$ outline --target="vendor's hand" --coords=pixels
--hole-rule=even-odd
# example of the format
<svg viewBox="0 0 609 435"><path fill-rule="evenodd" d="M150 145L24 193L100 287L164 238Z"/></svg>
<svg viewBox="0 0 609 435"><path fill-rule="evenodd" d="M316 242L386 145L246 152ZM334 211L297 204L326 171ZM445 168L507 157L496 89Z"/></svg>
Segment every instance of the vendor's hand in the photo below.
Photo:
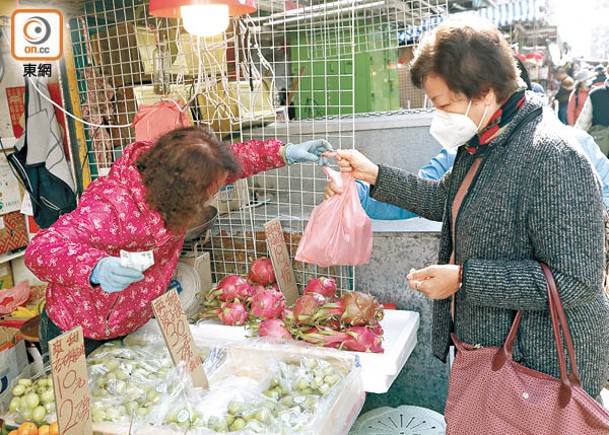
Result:
<svg viewBox="0 0 609 435"><path fill-rule="evenodd" d="M417 270L412 269L407 276L409 287L424 294L431 299L444 299L449 297L455 293L460 289L459 276L459 265L434 265Z"/></svg>
<svg viewBox="0 0 609 435"><path fill-rule="evenodd" d="M321 139L318 140L312 140L297 144L287 144L285 148L285 156L288 164L301 163L311 161L319 161L320 164L325 163L325 158L320 160L319 155L325 151L333 151L332 145L328 141Z"/></svg>
<svg viewBox="0 0 609 435"><path fill-rule="evenodd" d="M136 270L128 268L122 266L119 257L105 257L98 261L91 274L90 278L91 284L99 284L104 292L111 293L122 291L131 284L139 281L143 279L144 275L140 272Z"/></svg>
<svg viewBox="0 0 609 435"><path fill-rule="evenodd" d="M341 172L350 172L353 177L373 185L376 183L379 169L377 165L371 161L360 152L356 150L337 150L336 154Z"/></svg>
<svg viewBox="0 0 609 435"><path fill-rule="evenodd" d="M333 181L329 181L326 185L324 191L324 200L326 200L337 194L342 194L342 189Z"/></svg>

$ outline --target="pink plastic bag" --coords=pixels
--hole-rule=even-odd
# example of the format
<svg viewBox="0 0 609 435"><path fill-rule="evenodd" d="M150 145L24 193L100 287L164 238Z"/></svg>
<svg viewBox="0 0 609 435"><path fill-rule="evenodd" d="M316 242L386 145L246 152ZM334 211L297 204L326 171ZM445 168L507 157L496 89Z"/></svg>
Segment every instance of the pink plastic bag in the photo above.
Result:
<svg viewBox="0 0 609 435"><path fill-rule="evenodd" d="M348 173L340 173L331 169L324 167L326 174L343 189L343 193L329 198L314 208L299 245L295 256L296 260L318 265L324 267L335 265L359 265L367 263L371 255L373 239L370 219L366 214L360 203L355 182L352 176Z"/></svg>
<svg viewBox="0 0 609 435"><path fill-rule="evenodd" d="M151 106L141 105L138 112L135 117L133 123L137 141L142 141L147 140L154 141L164 134L179 127L186 127L192 125L187 113L185 111L181 111L178 103L174 101L162 100Z"/></svg>

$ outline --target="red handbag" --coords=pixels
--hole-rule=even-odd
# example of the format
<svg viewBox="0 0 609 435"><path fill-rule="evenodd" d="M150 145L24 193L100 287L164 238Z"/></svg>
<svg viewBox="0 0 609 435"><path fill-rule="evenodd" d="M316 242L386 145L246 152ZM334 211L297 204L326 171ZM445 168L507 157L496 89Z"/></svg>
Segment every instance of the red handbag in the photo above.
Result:
<svg viewBox="0 0 609 435"><path fill-rule="evenodd" d="M447 434L514 435L554 435L569 434L580 435L609 434L609 412L582 389L578 375L573 346L562 304L550 269L543 262L541 266L546 278L550 312L560 369L560 380L512 361L513 346L523 312L518 310L503 347L478 347L459 341L455 333L450 334L458 351L451 370L445 414L447 425ZM572 371L568 374L562 341L564 336Z"/></svg>

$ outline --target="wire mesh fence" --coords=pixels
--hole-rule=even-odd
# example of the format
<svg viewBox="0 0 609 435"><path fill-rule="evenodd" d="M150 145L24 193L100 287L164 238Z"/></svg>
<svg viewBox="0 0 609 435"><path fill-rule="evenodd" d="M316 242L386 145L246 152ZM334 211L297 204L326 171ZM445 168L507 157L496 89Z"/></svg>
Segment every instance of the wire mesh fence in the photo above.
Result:
<svg viewBox="0 0 609 435"><path fill-rule="evenodd" d="M78 89L84 120L100 126L87 126L88 160L94 177L103 175L136 135L131 124L142 106L165 100L175 102L194 123L209 126L223 140L234 143L255 139L277 138L285 142L298 143L311 138L326 138L337 148L353 148L357 124L366 117L425 108L426 102L422 92L411 85L406 66L413 56L412 49L422 31L447 16L447 1L351 0L293 2L272 0L258 1L258 12L250 16L234 17L225 33L212 38L197 38L184 31L179 20L155 18L149 15L147 2L135 0L98 0L84 2L81 14L70 20L71 35L77 68ZM185 244L185 255L192 255L200 250L211 250L216 279L228 273L244 273L253 259L267 254L263 224L274 217L281 220L292 259L312 209L322 200L326 177L316 164L302 164L265 172L222 189L214 203L221 213L211 238ZM295 262L294 268L298 282L302 284L311 276L324 274L336 277L340 288L355 289L352 266L323 269Z"/></svg>

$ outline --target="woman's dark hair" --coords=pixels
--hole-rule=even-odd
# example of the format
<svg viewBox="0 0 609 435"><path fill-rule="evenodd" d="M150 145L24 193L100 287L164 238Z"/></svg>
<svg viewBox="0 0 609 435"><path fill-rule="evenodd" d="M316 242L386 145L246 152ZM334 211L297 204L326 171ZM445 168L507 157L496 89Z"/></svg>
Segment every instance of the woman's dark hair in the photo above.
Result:
<svg viewBox="0 0 609 435"><path fill-rule="evenodd" d="M165 134L158 139L156 145L136 161L136 165L148 190L146 199L148 204L160 213L167 227L173 232L185 231L194 217L202 213L205 203L213 192L220 177L237 173L241 168L228 148L221 143L209 130L196 126L176 129Z"/></svg>
<svg viewBox="0 0 609 435"><path fill-rule="evenodd" d="M410 65L411 78L415 87L422 88L426 78L431 74L440 76L452 92L464 94L469 100L485 95L491 88L496 92L498 104L508 98L518 87L518 74L513 56L513 52L497 28L490 23L477 19L449 19L441 24L422 40Z"/></svg>

